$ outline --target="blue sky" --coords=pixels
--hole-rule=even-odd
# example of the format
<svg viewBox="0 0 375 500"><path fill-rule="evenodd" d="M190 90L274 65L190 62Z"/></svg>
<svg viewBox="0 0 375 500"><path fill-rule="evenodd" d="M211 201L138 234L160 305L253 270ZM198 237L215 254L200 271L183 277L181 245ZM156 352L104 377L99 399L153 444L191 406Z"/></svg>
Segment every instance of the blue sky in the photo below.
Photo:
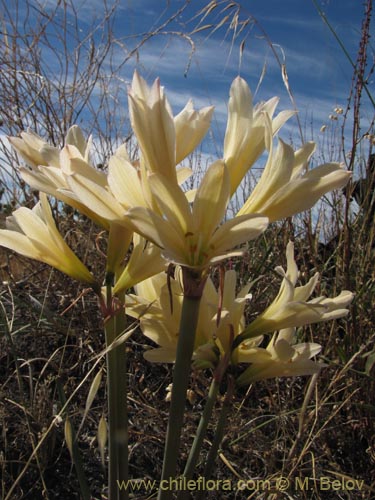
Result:
<svg viewBox="0 0 375 500"><path fill-rule="evenodd" d="M211 103L216 106L216 139L221 140L225 122L227 97L231 81L239 74L245 78L255 93L264 68L265 72L254 101L267 99L275 95L281 97L279 109L291 108L291 103L284 85L279 64L270 48L270 41L281 62L285 62L290 87L295 99L306 140L321 140L320 125L331 123L328 117L336 106L345 108L351 84L352 68L330 31L322 21L311 0L249 0L241 2L240 21L252 17L256 20L255 24L250 23L233 44L228 22L208 38L210 28L192 36L196 49L190 61L190 45L181 38L160 36L150 41L140 50L137 66L142 75L150 82L156 77L160 77L175 111L181 108L189 96L193 96L197 106ZM150 0L128 0L121 2L122 9L117 14L115 28L117 36L121 36L129 48L136 42L130 35L151 30L184 3L177 0L171 0L166 9L167 2L157 2ZM364 7L360 0L325 0L318 3L355 61L357 53ZM193 1L183 13L168 29L190 33L200 20L193 17L208 1ZM201 25L218 23L230 10L222 12L225 2L216 2L220 5L203 21ZM283 129L284 138L299 141L295 120ZM370 121L373 116L373 109L364 98L363 114ZM239 46L245 39L245 47L240 64L239 58ZM129 79L132 69L130 64L127 68Z"/></svg>
<svg viewBox="0 0 375 500"><path fill-rule="evenodd" d="M191 0L186 8L170 23L166 24L162 34L151 38L138 49L137 56L122 64L127 55L137 46L144 36L160 26L185 5L184 0L118 0L113 20L113 30L116 41L108 64L108 75L115 67L115 75L121 91L117 93L114 120L127 114L127 88L135 68L151 83L159 76L175 113L179 112L189 98L193 97L196 107L215 105L215 113L211 132L203 148L204 153L220 152L225 129L227 101L231 82L239 74L246 79L255 96L253 101L266 100L276 95L280 97L279 110L293 107L283 81L280 63L285 63L290 88L294 96L305 140L315 140L321 149L330 145L328 140L319 130L326 123L333 131L331 137L339 137L340 115L337 122L330 121L329 117L335 107L345 108L351 85L352 67L327 27L322 21L312 0L245 0L240 2L239 23L247 23L237 37L233 38L234 31L229 27L235 8L225 10L230 0L216 0L217 5L204 20L199 13L210 0ZM359 43L364 7L360 0L317 0L333 27L344 43L351 57L355 60ZM100 24L104 9L102 0L71 0L77 13L83 38L94 22ZM282 128L281 137L298 147L301 143L297 121L294 117ZM57 0L29 0L41 11L50 12L55 11ZM373 119L374 109L365 97L361 108L365 126ZM46 51L43 57L53 79L56 62ZM212 30L227 14L229 19L218 30ZM331 155L330 160L340 160L338 147ZM54 15L62 20L63 10L59 7ZM187 37L181 35L190 35L194 48L193 54ZM347 127L345 134L349 142L351 129ZM116 0L107 0L107 6L113 6ZM240 44L245 48L240 59ZM198 32L197 27L211 26ZM22 0L19 5L22 20ZM99 28L96 36L100 39L101 33ZM372 82L369 90L375 90Z"/></svg>

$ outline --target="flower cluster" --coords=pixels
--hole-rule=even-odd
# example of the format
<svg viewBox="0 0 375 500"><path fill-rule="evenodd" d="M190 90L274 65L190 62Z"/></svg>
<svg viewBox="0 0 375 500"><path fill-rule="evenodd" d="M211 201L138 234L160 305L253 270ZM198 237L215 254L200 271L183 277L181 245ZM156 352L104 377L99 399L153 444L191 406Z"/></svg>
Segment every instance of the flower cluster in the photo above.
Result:
<svg viewBox="0 0 375 500"><path fill-rule="evenodd" d="M314 373L319 367L309 359L320 351L316 344L294 344L294 329L299 326L344 316L352 297L351 292L343 292L333 300L321 297L308 300L317 282L317 274L304 286L296 286L298 275L291 242L287 248L287 270L277 269L283 278L279 294L271 305L250 324L245 325L244 312L249 290L247 285L236 295L236 275L234 271L226 271L221 290L217 291L208 275L210 266L230 256L241 255L241 245L259 236L270 223L310 208L328 191L343 187L351 175L336 163L326 163L308 171L307 165L315 147L315 143L306 143L297 151L282 141L274 149L273 138L294 112L284 111L274 116L278 98L254 106L250 90L243 78L237 77L231 85L223 155L209 166L196 190L186 192L180 186L193 172L180 164L202 141L210 126L213 107L195 110L191 100L175 117L158 79L150 88L136 71L129 92L129 111L131 123L139 148L139 159L131 161L123 144L109 160L107 172L98 171L92 164L90 156L91 136L87 141L77 125L68 130L63 148L52 147L31 131L9 139L27 165L20 167L21 176L32 188L41 192L40 201L32 211L21 207L9 218L6 229L0 231L0 244L30 257L47 263L77 279L96 287L100 279L93 276L67 245L57 229L47 199L48 195L72 206L108 232L107 272L114 276L114 295L135 286L136 294L128 295L128 313L139 319L142 331L160 347L146 352L145 357L151 361L173 362L175 357L184 291L181 275L184 269L193 270L202 282L202 300L194 346L194 366L214 366L224 354L230 355L231 363L246 362L250 365L237 380L240 384L270 376ZM269 156L258 184L233 219L226 219L228 204L246 174L265 150ZM169 262L178 266L174 277L166 278L165 269ZM273 334L267 347L260 347L265 334ZM125 266L124 259L132 243L132 254Z"/></svg>
<svg viewBox="0 0 375 500"><path fill-rule="evenodd" d="M268 308L246 326L245 322L244 309L247 301L252 300L249 292L250 284L243 287L236 296L237 275L234 270L226 271L221 290L217 291L209 278L204 290L200 310L193 359L195 368L214 368L227 353L232 364L246 363L251 365L236 379L240 385L260 379L278 376L307 375L318 372L322 365L310 359L321 351L321 345L313 343L295 343L295 329L301 326L345 317L349 312L347 308L353 299L353 294L348 291L341 292L338 296L331 299L322 296L309 299L318 283L319 277L317 272L305 285L297 286L299 273L294 257L294 244L289 242L286 253L287 261L287 271L280 268L275 269L282 277L279 293ZM136 293L128 296L128 314L139 319L142 332L160 347L145 352L145 358L151 362L175 362L183 294L178 273L169 284L165 273L160 273L136 285ZM271 338L266 347L260 347L266 334L271 334Z"/></svg>

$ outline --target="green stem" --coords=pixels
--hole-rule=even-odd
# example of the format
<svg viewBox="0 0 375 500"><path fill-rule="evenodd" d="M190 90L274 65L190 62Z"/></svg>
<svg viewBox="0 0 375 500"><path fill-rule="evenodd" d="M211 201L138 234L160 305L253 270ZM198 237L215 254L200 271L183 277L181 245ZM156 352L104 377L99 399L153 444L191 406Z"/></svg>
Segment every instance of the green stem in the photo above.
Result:
<svg viewBox="0 0 375 500"><path fill-rule="evenodd" d="M192 477L199 457L200 452L207 429L219 391L220 381L214 376L213 380L212 380L208 396L197 430L183 474L187 481L193 478ZM187 500L190 496L190 492L181 490L177 496L177 500Z"/></svg>
<svg viewBox="0 0 375 500"><path fill-rule="evenodd" d="M188 386L192 355L194 347L195 333L197 327L201 294L198 296L184 296L181 316L180 327L173 378L171 403L165 448L162 475L163 489L159 490L158 500L170 500L173 494L172 489L166 487L170 480L174 478L176 474L178 455L180 444L187 390Z"/></svg>
<svg viewBox="0 0 375 500"><path fill-rule="evenodd" d="M231 408L233 392L233 379L229 377L228 384L228 388L223 404L220 414L218 423L216 428L213 442L208 454L203 474L203 477L207 480L211 477L212 473L218 453L224 434L229 412L230 412ZM203 498L206 493L203 491L199 491L197 494L196 499L199 500Z"/></svg>
<svg viewBox="0 0 375 500"><path fill-rule="evenodd" d="M126 352L124 344L121 344L116 347L107 351L107 378L108 400L108 425L109 429L108 434L109 458L108 487L108 500L128 500L128 492L126 488L119 488L119 483L128 481L128 436L127 401L126 362ZM122 303L118 311L114 311L111 306L112 298L110 287L112 286L107 284L107 307L109 312L109 316L105 323L106 344L107 348L124 332L126 325L126 320L125 311Z"/></svg>

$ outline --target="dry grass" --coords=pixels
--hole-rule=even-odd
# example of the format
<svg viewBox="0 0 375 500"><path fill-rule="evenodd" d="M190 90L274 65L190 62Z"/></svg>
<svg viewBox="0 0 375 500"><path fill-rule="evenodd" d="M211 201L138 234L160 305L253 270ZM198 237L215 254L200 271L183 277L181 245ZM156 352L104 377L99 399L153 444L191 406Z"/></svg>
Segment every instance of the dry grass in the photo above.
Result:
<svg viewBox="0 0 375 500"><path fill-rule="evenodd" d="M1 436L2 498L17 480L11 499L80 498L79 486L64 439L64 423L54 417L62 407L61 388L66 397L72 396L66 411L76 431L80 425L90 384L102 363L97 357L104 345L101 320L94 295L87 294L76 300L80 293L80 288L68 278L41 265L13 256L7 261L2 253L1 328ZM370 498L374 495L375 391L373 374L366 364L371 358L374 341L374 311L369 307L375 295L363 293L356 298L349 320L340 320L333 324L324 324L299 332L302 337L323 343L327 366L316 381L302 378L267 381L239 391L234 397L229 420L214 477L218 479L267 479L274 483L278 477L308 478L310 490L289 491L294 498L322 498L319 481L323 478L354 480L365 480L361 490L340 491L341 498ZM169 403L165 401L166 389L171 380L171 367L146 363L142 355L147 341L138 331L128 342L129 360L130 473L133 479L159 478ZM269 269L280 262L286 235L284 229L271 229L257 246L258 252L252 259L234 262L245 280L256 271L268 276L256 284L253 303L260 309L273 297L278 285L277 277L269 281ZM94 499L102 498L105 479L96 440L97 427L101 415L106 413L104 379L78 438L78 444ZM191 381L192 397L188 403L181 462L186 458L207 392L209 376L209 372L195 374ZM271 491L225 493L225 498L275 498ZM92 229L92 243L83 251L91 265L101 266L95 247L96 231ZM341 276L332 276L321 282L326 294L332 295ZM338 498L338 492L327 490L323 498ZM205 453L213 436L210 430L205 445ZM148 498L139 491L134 498ZM368 284L373 287L374 282L369 275ZM207 498L218 498L213 491ZM214 419L220 410L219 401ZM362 274L357 272L353 281Z"/></svg>

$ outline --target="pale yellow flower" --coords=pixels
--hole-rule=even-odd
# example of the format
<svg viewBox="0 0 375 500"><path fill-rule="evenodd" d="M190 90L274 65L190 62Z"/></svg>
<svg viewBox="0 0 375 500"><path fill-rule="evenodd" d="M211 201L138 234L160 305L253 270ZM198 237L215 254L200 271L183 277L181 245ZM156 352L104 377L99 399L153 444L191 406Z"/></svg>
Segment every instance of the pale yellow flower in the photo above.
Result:
<svg viewBox="0 0 375 500"><path fill-rule="evenodd" d="M271 222L282 219L311 208L323 195L329 191L343 187L348 181L351 175L349 171L344 170L338 163L326 163L306 172L305 167L315 148L315 144L311 142L306 144L295 153L291 147L281 140L275 153L273 152L272 141L267 163L259 181L251 194L237 214L241 215L255 213L266 215ZM270 138L272 126L268 122L268 133Z"/></svg>
<svg viewBox="0 0 375 500"><path fill-rule="evenodd" d="M253 350L258 352L255 352L250 360L251 364L236 380L237 385L246 385L259 380L277 377L304 376L319 373L324 364L311 360L311 358L317 355L321 350L321 345L314 343L303 343L291 345L291 332L295 329L287 329L274 334L266 348L257 348Z"/></svg>
<svg viewBox="0 0 375 500"><path fill-rule="evenodd" d="M135 71L129 95L129 108L131 123L139 145L142 155L141 159L148 171L166 176L177 183L176 167L186 156L192 152L201 141L209 128L213 107L206 107L199 111L195 111L190 100L185 108L174 118L171 108L158 79L154 83L150 89L144 79Z"/></svg>
<svg viewBox="0 0 375 500"><path fill-rule="evenodd" d="M224 159L229 171L231 187L231 195L233 195L246 173L260 156L266 147L265 134L265 127L266 127L264 115L268 116L271 123L272 135L276 134L280 128L296 112L292 111L284 111L280 113L272 120L279 98L274 97L265 103L261 103L253 108L252 96L249 88L246 82L242 78L238 77L233 82L230 91L230 96L228 106L228 119L224 142Z"/></svg>
<svg viewBox="0 0 375 500"><path fill-rule="evenodd" d="M121 273L120 272L113 289L113 293L116 294L122 291L129 289L138 283L143 281L152 276L161 272L166 266L165 260L161 257L161 253L160 249L140 236L134 233L133 236L133 248L129 259Z"/></svg>
<svg viewBox="0 0 375 500"><path fill-rule="evenodd" d="M108 221L100 216L95 209L92 210L78 199L70 189L68 178L74 173L90 181L105 187L106 177L104 173L98 171L90 165L89 161L91 138L85 139L82 132L78 126L73 126L69 130L65 139L65 145L61 150L48 144L35 134L31 132L21 134L21 138L11 137L10 141L27 163L29 167L20 167L19 171L23 180L35 190L46 193L68 204L93 220L102 227L109 229Z"/></svg>
<svg viewBox="0 0 375 500"><path fill-rule="evenodd" d="M161 273L139 283L135 287L136 295L127 295L126 299L127 307L127 314L133 317L140 319L140 326L143 333L157 344L158 348L146 351L144 354L145 359L152 362L174 363L176 356L176 352L182 307L183 295L182 288L180 284L177 280L171 279L168 286L166 273ZM200 330L198 325L195 340L199 345Z"/></svg>
<svg viewBox="0 0 375 500"><path fill-rule="evenodd" d="M9 137L9 141L21 156L27 164L31 167L38 167L36 166L46 163L42 152L44 148L49 145L42 138L30 130L27 130L27 132L22 132L20 137Z"/></svg>
<svg viewBox="0 0 375 500"><path fill-rule="evenodd" d="M145 203L142 193L142 186L135 167L130 162L127 157L125 147L121 146L109 160L109 171L108 176L94 169L90 170L90 166L77 157L65 154L66 161L62 164L61 172L67 187L58 191L59 193L66 194L70 197L75 199L91 211L96 213L99 217L105 220L107 225L111 222L122 223L126 210L131 206L133 202L144 205ZM118 200L109 186L113 186L117 193L122 193Z"/></svg>
<svg viewBox="0 0 375 500"><path fill-rule="evenodd" d="M231 341L242 332L245 326L244 310L250 285L244 286L236 296L236 271L230 270L225 273L222 291L217 292L212 281L208 279L202 296L195 342L195 351L193 357L193 365L200 368L216 366L222 356L226 353L231 353ZM155 275L135 286L137 295L128 295L127 313L140 319L140 325L144 334L160 347L145 352L145 358L150 361L157 362L174 362L176 353L183 298L183 292L178 272L168 285L166 273ZM252 348L259 344L261 337L248 341L243 351L241 345L236 354L237 360L246 361L253 352ZM222 297L220 312L219 307L221 293Z"/></svg>
<svg viewBox="0 0 375 500"><path fill-rule="evenodd" d="M226 258L236 246L255 238L265 230L268 222L268 218L255 215L245 215L225 222L219 226L225 215L230 195L230 183L226 165L221 161L217 161L209 167L198 189L193 203L191 207L183 191L175 182L162 175L156 174L151 174L148 180L152 193L162 215L150 209L139 207L128 210L127 215L134 230L161 247L165 258L173 262L192 268L203 269L213 262Z"/></svg>
<svg viewBox="0 0 375 500"><path fill-rule="evenodd" d="M192 153L201 142L210 127L212 115L214 110L213 106L205 107L198 111L194 109L193 102L194 101L190 100L179 114L174 117L176 149L176 156L175 161L176 165L180 164L188 155Z"/></svg>
<svg viewBox="0 0 375 500"><path fill-rule="evenodd" d="M29 167L33 169L41 165L59 166L59 148L52 146L31 130L29 128L27 132L22 132L20 137L9 137L9 141L21 156ZM73 125L68 131L64 141L66 145L70 145L77 148L85 161L89 163L89 159L91 144L91 135L87 141L78 125Z"/></svg>
<svg viewBox="0 0 375 500"><path fill-rule="evenodd" d="M77 280L93 285L96 283L93 276L86 267L73 252L66 243L56 227L46 195L42 193L40 195L40 201L32 210L22 207L16 210L11 217L7 218L7 229L0 230L0 244L23 255L48 264Z"/></svg>
<svg viewBox="0 0 375 500"><path fill-rule="evenodd" d="M288 242L286 253L287 259L287 269L286 273L281 267L276 268L277 271L283 278L278 295L266 310L247 326L242 334L236 339L237 345L243 340L256 336L277 331L282 329L301 326L314 323L340 318L346 316L349 312L347 308L353 299L354 295L348 291L343 291L336 297L331 299L323 296L308 300L315 288L319 278L318 272L310 279L306 285L300 286L296 286L298 275L298 269L294 257L294 246L292 242Z"/></svg>
<svg viewBox="0 0 375 500"><path fill-rule="evenodd" d="M245 350L243 344L255 337L274 332L267 348L252 346L247 356L246 362L252 364L236 379L237 385L245 385L261 379L276 377L311 375L319 372L324 365L310 359L315 356L321 351L321 345L314 343L301 343L295 344L295 328L304 325L341 318L348 314L348 307L354 297L350 291L344 291L334 298L318 297L314 299L308 300L317 285L319 277L318 272L303 286L296 287L298 276L298 270L294 257L294 243L289 242L286 253L287 257L287 272L280 267L276 269L283 277L278 295L268 308L246 327L243 333L236 337L234 344Z"/></svg>

